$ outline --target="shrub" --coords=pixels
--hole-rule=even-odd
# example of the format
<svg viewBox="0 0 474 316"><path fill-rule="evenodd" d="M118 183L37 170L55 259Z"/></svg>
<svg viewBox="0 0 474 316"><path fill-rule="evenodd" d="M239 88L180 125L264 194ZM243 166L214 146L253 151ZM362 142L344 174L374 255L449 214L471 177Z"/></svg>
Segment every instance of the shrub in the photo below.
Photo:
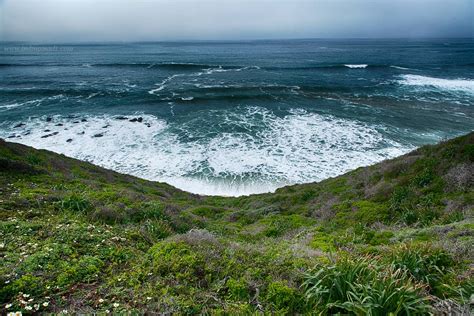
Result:
<svg viewBox="0 0 474 316"><path fill-rule="evenodd" d="M468 191L474 181L474 165L472 164L465 163L463 164L456 165L449 170L444 177L445 181L447 182L446 191Z"/></svg>
<svg viewBox="0 0 474 316"><path fill-rule="evenodd" d="M356 283L352 285L349 294L349 300L341 304L336 305L348 311L350 311L358 315L407 315L427 313L429 309L426 298L420 296L419 292L422 288L418 285L414 284L407 276L406 272L390 268L373 280L365 284Z"/></svg>
<svg viewBox="0 0 474 316"><path fill-rule="evenodd" d="M370 230L366 228L363 232L362 235L363 241L367 244L374 246L378 245L382 245L390 243L390 239L394 236L393 232L389 231L380 231Z"/></svg>
<svg viewBox="0 0 474 316"><path fill-rule="evenodd" d="M31 294L38 294L42 289L42 284L40 278L29 274L25 274L10 284L0 287L0 302L7 302L11 300L15 295L21 292Z"/></svg>
<svg viewBox="0 0 474 316"><path fill-rule="evenodd" d="M153 260L154 270L161 275L164 276L168 275L184 281L194 282L201 276L204 274L205 264L204 258L200 254L193 250L190 246L183 242L170 242L165 241L158 243L149 250Z"/></svg>
<svg viewBox="0 0 474 316"><path fill-rule="evenodd" d="M306 297L309 302L322 313L326 314L345 313L351 312L359 315L363 315L414 314L427 312L427 306L426 299L420 295L421 288L413 283L406 272L385 266L380 266L378 260L368 257L356 261L352 258L345 257L332 264L317 266L315 271L306 275L306 279L303 285L306 291Z"/></svg>
<svg viewBox="0 0 474 316"><path fill-rule="evenodd" d="M472 300L474 293L474 278L471 277L458 284L452 285L447 284L443 284L444 289L447 294L461 304L467 306L470 304L472 305Z"/></svg>
<svg viewBox="0 0 474 316"><path fill-rule="evenodd" d="M357 211L355 217L357 221L366 224L370 224L376 222L386 222L389 218L389 213L387 208L385 205L365 200L361 200L363 201L358 201L352 204L357 208Z"/></svg>
<svg viewBox="0 0 474 316"><path fill-rule="evenodd" d="M152 240L162 239L167 237L171 235L173 231L167 223L163 221L159 220L147 220L146 222L142 224L141 232L147 239Z"/></svg>
<svg viewBox="0 0 474 316"><path fill-rule="evenodd" d="M191 209L191 213L192 213L199 216L211 219L215 219L222 215L223 210L219 208L207 206L200 206L195 208Z"/></svg>
<svg viewBox="0 0 474 316"><path fill-rule="evenodd" d="M38 156L38 154L32 153L31 153L26 156L27 163L28 161L30 164L37 165L41 164L42 160L41 157Z"/></svg>
<svg viewBox="0 0 474 316"><path fill-rule="evenodd" d="M71 262L64 262L64 271L59 274L57 278L58 284L62 286L70 284L79 283L88 283L97 278L97 276L100 272L103 266L103 262L99 259L95 257L89 256L84 256Z"/></svg>
<svg viewBox="0 0 474 316"><path fill-rule="evenodd" d="M230 278L226 283L228 291L228 296L232 299L240 301L244 301L249 299L249 292L247 284L244 279L239 279L237 280L233 278Z"/></svg>
<svg viewBox="0 0 474 316"><path fill-rule="evenodd" d="M276 309L281 312L288 312L292 311L300 305L298 301L297 296L295 289L291 288L284 283L280 281L276 281L269 284L266 297L267 301Z"/></svg>
<svg viewBox="0 0 474 316"><path fill-rule="evenodd" d="M314 249L319 249L325 252L332 252L336 250L335 244L334 237L323 232L318 232L314 235L313 239L310 243L311 247L316 248Z"/></svg>
<svg viewBox="0 0 474 316"><path fill-rule="evenodd" d="M77 194L73 194L69 196L58 202L57 202L56 206L63 210L75 212L85 212L91 209L92 208L92 204L86 199L82 196Z"/></svg>
<svg viewBox="0 0 474 316"><path fill-rule="evenodd" d="M101 206L96 209L91 216L92 218L93 219L104 223L111 224L123 223L126 219L126 217L123 211L118 209L113 205L108 205L104 206Z"/></svg>
<svg viewBox="0 0 474 316"><path fill-rule="evenodd" d="M430 247L424 244L421 246L407 245L403 244L391 252L387 258L387 262L394 266L396 269L400 269L409 273L415 280L428 284L432 292L436 292L439 286L440 288L442 279L454 262L451 256L443 250Z"/></svg>
<svg viewBox="0 0 474 316"><path fill-rule="evenodd" d="M433 172L430 168L425 168L423 171L418 174L417 174L413 180L413 184L419 187L424 187L431 183L434 180L435 176Z"/></svg>
<svg viewBox="0 0 474 316"><path fill-rule="evenodd" d="M397 187L393 192L389 202L390 204L390 209L393 211L401 211L405 209L408 203L407 203L410 197L410 192L409 188L405 186L400 186L402 187Z"/></svg>
<svg viewBox="0 0 474 316"><path fill-rule="evenodd" d="M272 216L262 221L269 224L262 234L268 237L278 237L283 235L289 231L300 227L308 224L308 220L300 215L294 214L293 215L283 216Z"/></svg>
<svg viewBox="0 0 474 316"><path fill-rule="evenodd" d="M143 204L142 207L137 210L129 210L128 214L131 220L135 222L140 222L144 220L151 219L166 220L170 218L165 214L165 206L160 202L155 201L153 202L148 202Z"/></svg>

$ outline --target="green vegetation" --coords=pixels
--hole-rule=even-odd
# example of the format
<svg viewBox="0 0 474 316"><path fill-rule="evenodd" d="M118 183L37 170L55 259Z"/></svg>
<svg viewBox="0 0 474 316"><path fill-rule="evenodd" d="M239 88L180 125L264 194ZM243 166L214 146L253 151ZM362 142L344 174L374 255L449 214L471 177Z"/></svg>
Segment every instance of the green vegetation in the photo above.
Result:
<svg viewBox="0 0 474 316"><path fill-rule="evenodd" d="M9 312L94 313L114 312L229 315L240 314L298 314L407 315L455 313L468 315L473 309L474 281L472 267L474 263L474 133L433 146L426 146L404 156L317 183L289 186L272 193L234 198L197 196L183 192L166 184L147 181L118 173L43 150L37 150L17 144L0 141L0 305L3 315Z"/></svg>

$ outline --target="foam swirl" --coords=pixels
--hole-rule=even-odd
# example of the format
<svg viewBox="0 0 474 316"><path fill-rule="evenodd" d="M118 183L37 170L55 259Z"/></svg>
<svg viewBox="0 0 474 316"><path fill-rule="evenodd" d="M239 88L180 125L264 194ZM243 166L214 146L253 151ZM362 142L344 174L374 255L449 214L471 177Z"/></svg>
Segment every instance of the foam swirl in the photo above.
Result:
<svg viewBox="0 0 474 316"><path fill-rule="evenodd" d="M82 120L57 116L48 122L44 117L30 120L20 128L11 123L8 127L2 126L0 137L13 136L12 140L36 147L52 150L122 172L153 180L164 181L188 191L201 194L240 195L272 191L284 185L322 180L342 173L348 170L402 154L410 149L385 138L377 126L370 126L360 122L307 112L303 110L291 110L287 115L277 116L273 112L261 107L244 107L232 112L215 110L194 118L178 126L150 115L140 115L142 122L105 116L89 116ZM202 124L211 120L216 124Z"/></svg>

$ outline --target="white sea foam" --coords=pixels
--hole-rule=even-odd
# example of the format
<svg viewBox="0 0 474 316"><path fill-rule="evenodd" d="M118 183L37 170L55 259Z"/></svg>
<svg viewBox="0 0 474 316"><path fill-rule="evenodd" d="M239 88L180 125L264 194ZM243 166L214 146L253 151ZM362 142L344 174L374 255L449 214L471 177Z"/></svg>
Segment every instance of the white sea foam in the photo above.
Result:
<svg viewBox="0 0 474 316"><path fill-rule="evenodd" d="M32 119L20 128L12 128L16 123L0 124L0 137L19 136L11 140L36 147L52 150L122 172L153 180L164 181L187 191L204 194L235 195L268 192L287 184L317 181L340 174L348 170L402 154L411 149L393 141L385 139L379 128L354 121L295 110L282 117L260 107L242 107L235 111L223 110L210 110L213 124L208 119L198 115L187 123L176 126L150 115L142 115L143 123L115 119L109 116L86 117L88 122L57 116L49 123L44 118ZM41 137L55 132L59 133L45 138ZM206 124L203 128L195 128Z"/></svg>
<svg viewBox="0 0 474 316"><path fill-rule="evenodd" d="M57 99L63 96L64 95L57 95L59 96L54 96L46 98L43 98L31 100L24 102L18 102L10 104L0 105L0 110L4 111L12 109L19 107L32 106L37 106L41 104L44 100L48 99L52 100Z"/></svg>
<svg viewBox="0 0 474 316"><path fill-rule="evenodd" d="M403 75L401 80L399 80L399 83L406 85L423 87L440 89L441 90L447 90L451 91L464 92L474 94L474 79L447 79L431 77L424 76L418 75L406 74L408 75Z"/></svg>
<svg viewBox="0 0 474 316"><path fill-rule="evenodd" d="M157 92L164 90L171 81L178 77L199 77L209 75L216 73L235 72L240 72L246 70L258 70L262 68L255 66L250 66L239 68L224 68L221 66L211 68L203 69L201 71L188 74L183 73L177 74L172 75L166 78L159 83L155 84L157 88L149 90L148 93L151 94L157 94Z"/></svg>
<svg viewBox="0 0 474 316"><path fill-rule="evenodd" d="M153 89L147 92L150 94L156 94L156 92L158 92L164 89L165 89L166 85L175 78L181 76L183 76L183 74L177 74L170 76L166 78L160 83L156 84L159 87L154 89Z"/></svg>
<svg viewBox="0 0 474 316"><path fill-rule="evenodd" d="M8 110L13 108L20 107L25 104L22 103L14 103L10 104L0 105L0 109Z"/></svg>
<svg viewBox="0 0 474 316"><path fill-rule="evenodd" d="M366 64L346 64L343 66L345 66L352 69L361 69L366 68L369 66Z"/></svg>
<svg viewBox="0 0 474 316"><path fill-rule="evenodd" d="M409 70L409 68L407 68L399 66L391 65L390 67L395 69L404 70Z"/></svg>

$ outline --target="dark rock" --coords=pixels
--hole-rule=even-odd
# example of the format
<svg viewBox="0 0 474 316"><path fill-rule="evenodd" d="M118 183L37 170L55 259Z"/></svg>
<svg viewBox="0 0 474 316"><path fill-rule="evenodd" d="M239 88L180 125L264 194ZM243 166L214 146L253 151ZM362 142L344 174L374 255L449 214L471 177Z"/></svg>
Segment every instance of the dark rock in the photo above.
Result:
<svg viewBox="0 0 474 316"><path fill-rule="evenodd" d="M76 124L80 122L78 121L73 121L72 123Z"/></svg>
<svg viewBox="0 0 474 316"><path fill-rule="evenodd" d="M83 131L79 133L77 134L79 135L84 135L86 133Z"/></svg>
<svg viewBox="0 0 474 316"><path fill-rule="evenodd" d="M61 123L59 123L54 126L63 126L63 124Z"/></svg>
<svg viewBox="0 0 474 316"><path fill-rule="evenodd" d="M14 128L19 128L26 125L25 123L20 123L16 125L15 124Z"/></svg>
<svg viewBox="0 0 474 316"><path fill-rule="evenodd" d="M106 125L101 128L105 128L103 129L110 127L110 125L106 124L108 125Z"/></svg>
<svg viewBox="0 0 474 316"><path fill-rule="evenodd" d="M124 116L118 116L114 118L117 120L127 120L128 118Z"/></svg>
<svg viewBox="0 0 474 316"><path fill-rule="evenodd" d="M52 120L52 118L51 117L47 117L46 120L46 122L51 122Z"/></svg>
<svg viewBox="0 0 474 316"><path fill-rule="evenodd" d="M87 119L83 118L82 120L81 118L81 122L87 122Z"/></svg>
<svg viewBox="0 0 474 316"><path fill-rule="evenodd" d="M15 135L12 135L8 136L9 139L14 138L17 136Z"/></svg>
<svg viewBox="0 0 474 316"><path fill-rule="evenodd" d="M45 132L50 132L52 130L47 129L45 130L43 131Z"/></svg>
<svg viewBox="0 0 474 316"><path fill-rule="evenodd" d="M73 141L74 140L70 138L65 141L69 143Z"/></svg>
<svg viewBox="0 0 474 316"><path fill-rule="evenodd" d="M128 120L131 122L137 122L141 123L143 120L143 118L141 117L137 117L139 118L135 118Z"/></svg>
<svg viewBox="0 0 474 316"><path fill-rule="evenodd" d="M150 123L146 123L145 124L147 127L151 127L151 124Z"/></svg>
<svg viewBox="0 0 474 316"><path fill-rule="evenodd" d="M93 137L103 137L104 136L103 133L100 133L93 135Z"/></svg>
<svg viewBox="0 0 474 316"><path fill-rule="evenodd" d="M41 138L47 138L58 134L60 132L55 132L41 136Z"/></svg>

